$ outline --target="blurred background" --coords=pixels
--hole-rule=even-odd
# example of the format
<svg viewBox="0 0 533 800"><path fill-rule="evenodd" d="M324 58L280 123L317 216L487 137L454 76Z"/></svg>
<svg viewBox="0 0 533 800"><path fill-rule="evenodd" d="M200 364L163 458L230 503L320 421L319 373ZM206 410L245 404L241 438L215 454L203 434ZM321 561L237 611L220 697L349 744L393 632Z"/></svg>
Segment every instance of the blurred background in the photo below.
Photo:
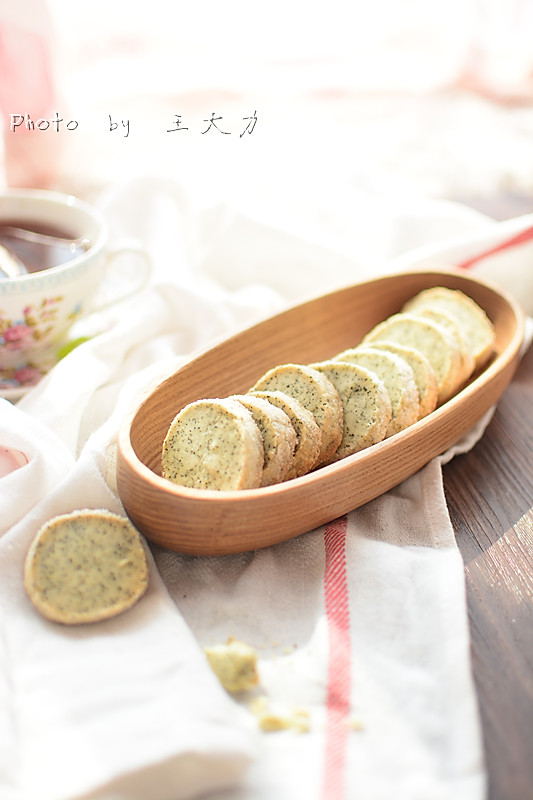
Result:
<svg viewBox="0 0 533 800"><path fill-rule="evenodd" d="M124 2L119 0L0 0L0 106L3 126L2 181L9 185L50 186L95 199L110 185L144 176L178 180L200 199L226 197L249 207L258 207L295 228L316 222L333 235L349 236L347 223L360 201L398 204L422 201L457 201L499 219L533 212L533 3L529 0L331 0L327 5L309 0L271 0L267 5L234 0ZM34 121L61 118L64 122L32 130L26 114ZM12 115L20 115L25 120L11 131Z"/></svg>

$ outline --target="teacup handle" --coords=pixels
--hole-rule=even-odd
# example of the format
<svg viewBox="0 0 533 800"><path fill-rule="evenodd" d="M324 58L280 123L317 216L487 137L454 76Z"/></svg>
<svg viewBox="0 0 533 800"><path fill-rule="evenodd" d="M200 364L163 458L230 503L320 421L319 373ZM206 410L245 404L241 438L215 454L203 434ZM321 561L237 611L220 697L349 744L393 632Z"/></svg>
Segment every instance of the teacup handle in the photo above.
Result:
<svg viewBox="0 0 533 800"><path fill-rule="evenodd" d="M102 289L90 311L100 311L128 298L140 291L147 285L152 271L152 262L149 256L142 246L135 239L123 239L109 246L106 253L105 275ZM117 259L127 255L135 255L142 268L135 270L136 275L130 280L124 268L120 270ZM115 274L117 286L115 290L109 288ZM127 273L134 272L129 263ZM100 294L102 299L98 301Z"/></svg>

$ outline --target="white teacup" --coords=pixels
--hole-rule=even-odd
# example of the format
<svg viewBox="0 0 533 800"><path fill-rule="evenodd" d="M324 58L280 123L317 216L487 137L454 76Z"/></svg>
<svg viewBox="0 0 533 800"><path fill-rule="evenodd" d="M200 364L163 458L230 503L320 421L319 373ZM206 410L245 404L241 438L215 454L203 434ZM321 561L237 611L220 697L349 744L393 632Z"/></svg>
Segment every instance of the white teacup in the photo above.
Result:
<svg viewBox="0 0 533 800"><path fill-rule="evenodd" d="M29 229L57 229L74 240L84 240L83 249L62 263L15 277L0 277L0 376L4 383L17 380L17 373L40 369L43 362L52 358L74 323L89 314L137 292L147 283L152 267L146 253L134 242L111 244L106 221L97 209L73 196L49 191L15 189L0 192L0 227L8 222L16 222ZM129 252L137 255L128 266L128 280L117 289L115 270L118 265L115 257ZM114 277L115 289L111 290Z"/></svg>

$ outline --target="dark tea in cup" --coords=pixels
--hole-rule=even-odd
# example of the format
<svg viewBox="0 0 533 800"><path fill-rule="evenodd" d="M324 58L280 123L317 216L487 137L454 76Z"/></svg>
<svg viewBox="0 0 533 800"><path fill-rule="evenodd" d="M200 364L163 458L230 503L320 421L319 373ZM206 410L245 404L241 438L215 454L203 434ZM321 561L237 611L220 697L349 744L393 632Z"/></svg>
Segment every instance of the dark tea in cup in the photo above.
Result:
<svg viewBox="0 0 533 800"><path fill-rule="evenodd" d="M54 226L14 219L1 219L0 224L0 246L6 249L9 254L20 261L29 273L41 271L63 264L76 258L86 251L91 244L87 238L73 236L72 233Z"/></svg>

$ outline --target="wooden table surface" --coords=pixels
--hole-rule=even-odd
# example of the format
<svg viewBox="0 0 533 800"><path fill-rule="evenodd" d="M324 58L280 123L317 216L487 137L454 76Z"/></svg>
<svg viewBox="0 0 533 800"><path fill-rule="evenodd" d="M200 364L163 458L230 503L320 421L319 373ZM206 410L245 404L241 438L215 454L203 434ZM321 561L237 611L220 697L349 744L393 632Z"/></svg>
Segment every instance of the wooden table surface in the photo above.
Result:
<svg viewBox="0 0 533 800"><path fill-rule="evenodd" d="M478 695L488 775L490 800L533 800L533 346L522 360L513 381L499 401L496 412L482 439L469 454L457 457L444 468L445 488L451 519L465 564L473 669Z"/></svg>

